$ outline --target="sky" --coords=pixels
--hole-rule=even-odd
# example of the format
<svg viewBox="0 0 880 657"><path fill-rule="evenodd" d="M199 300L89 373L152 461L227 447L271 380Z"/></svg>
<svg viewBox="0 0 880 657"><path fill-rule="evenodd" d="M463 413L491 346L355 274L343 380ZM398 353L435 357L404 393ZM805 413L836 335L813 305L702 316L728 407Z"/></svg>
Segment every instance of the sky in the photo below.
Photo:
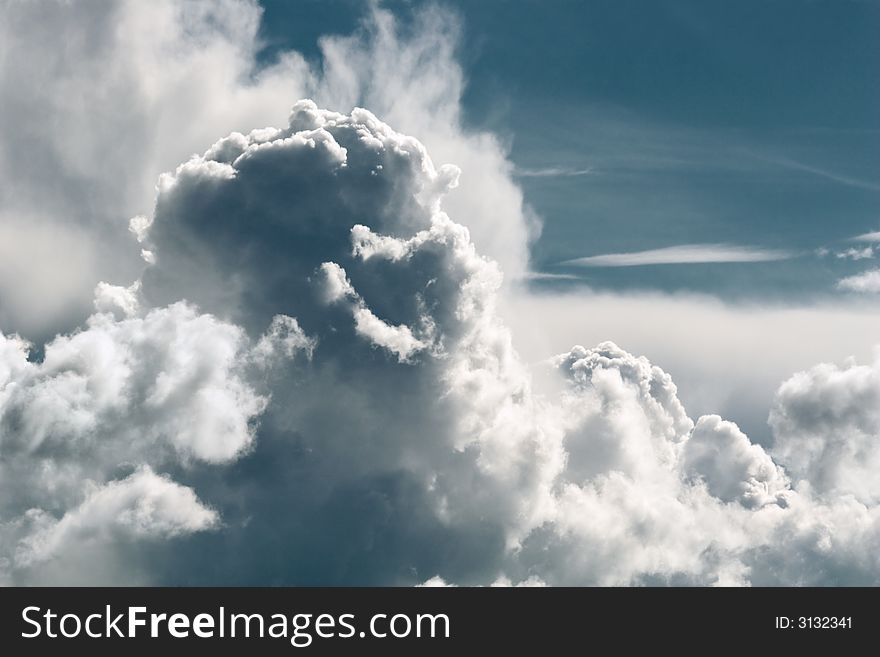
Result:
<svg viewBox="0 0 880 657"><path fill-rule="evenodd" d="M465 125L494 131L505 139L527 201L544 220L542 236L530 247L534 270L574 278L541 280L543 285L586 285L603 289L707 292L728 299L812 299L835 294L838 279L870 269L871 259L835 258L853 248L862 252L871 243L848 240L877 229L880 188L880 49L874 36L880 24L880 7L871 2L788 1L731 3L722 1L600 2L491 1L453 3L464 27L459 52L467 82L462 102ZM337 20L354 3L267 2L263 32L270 45L265 56L288 45L309 54L321 33L351 30L352 22ZM637 252L694 244L736 246L767 261L607 268L574 266L566 261L598 255ZM420 3L396 3L402 17L418 9Z"/></svg>
<svg viewBox="0 0 880 657"><path fill-rule="evenodd" d="M541 224L539 236L528 244L532 293L565 296L569 321L521 327L519 349L533 360L572 341L626 340L626 346L660 360L677 376L682 395L699 411L732 415L758 441L768 440L766 420L773 391L787 373L807 367L816 359L870 358L880 324L869 289L876 264L876 242L870 237L880 220L880 52L874 35L880 24L880 6L872 2L779 1L775 2L544 2L491 0L444 3L456 14L460 32L455 51L464 75L460 120L467 129L492 131L503 143L525 201ZM261 31L265 61L291 46L318 62L320 35L349 33L365 5L355 2L267 2ZM571 301L592 293L635 297L634 302L597 317L587 308L571 313ZM768 350L762 373L737 374L757 340ZM389 3L403 24L429 3ZM717 339L707 338L701 322L681 321L681 314L709 317ZM524 304L510 303L507 320L516 323ZM802 331L800 350L789 345L791 331ZM657 303L658 298L678 300L670 308ZM804 332L803 316L816 317ZM696 302L683 311L682 297ZM706 378L726 383L706 386Z"/></svg>
<svg viewBox="0 0 880 657"><path fill-rule="evenodd" d="M409 3L123 0L101 3L0 2L0 462L0 584L273 585L876 585L880 580L880 394L878 221L876 4L867 2Z"/></svg>

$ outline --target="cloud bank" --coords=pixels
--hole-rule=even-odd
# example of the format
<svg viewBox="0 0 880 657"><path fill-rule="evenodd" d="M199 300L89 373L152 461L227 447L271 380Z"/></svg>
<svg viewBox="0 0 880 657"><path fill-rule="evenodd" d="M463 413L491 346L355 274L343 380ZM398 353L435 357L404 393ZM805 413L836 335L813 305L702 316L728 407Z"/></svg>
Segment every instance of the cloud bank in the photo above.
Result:
<svg viewBox="0 0 880 657"><path fill-rule="evenodd" d="M497 310L504 268L481 253L469 226L484 221L446 205L468 177L465 168L435 164L424 145L359 108L341 114L302 100L294 105L286 126L231 133L159 178L153 211L132 221L131 242L149 254L141 277L132 286L98 285L93 313L84 327L48 342L43 357L30 359L27 342L14 334L0 337L0 576L9 583L416 584L874 584L880 579L880 513L873 479L880 429L871 411L880 392L875 366L820 366L791 377L778 391L771 419L775 440L766 450L720 416L689 417L670 374L610 342L573 348L531 367L521 359ZM100 554L101 570L85 565Z"/></svg>

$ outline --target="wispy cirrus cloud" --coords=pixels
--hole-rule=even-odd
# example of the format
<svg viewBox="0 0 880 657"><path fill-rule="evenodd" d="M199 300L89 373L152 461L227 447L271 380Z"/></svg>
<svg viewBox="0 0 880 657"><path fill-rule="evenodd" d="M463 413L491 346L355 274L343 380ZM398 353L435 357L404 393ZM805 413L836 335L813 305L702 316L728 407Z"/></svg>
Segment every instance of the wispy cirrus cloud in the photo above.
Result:
<svg viewBox="0 0 880 657"><path fill-rule="evenodd" d="M880 231L872 231L855 236L849 239L849 241L854 242L880 242Z"/></svg>
<svg viewBox="0 0 880 657"><path fill-rule="evenodd" d="M707 244L688 244L634 252L603 254L566 260L558 264L563 265L585 267L623 267L653 265L752 262L761 262L783 260L795 257L795 253L787 250L773 249L717 243Z"/></svg>
<svg viewBox="0 0 880 657"><path fill-rule="evenodd" d="M567 274L543 272L528 272L524 277L524 279L530 281L553 280L579 280L578 276L571 274Z"/></svg>
<svg viewBox="0 0 880 657"><path fill-rule="evenodd" d="M545 167L541 168L517 168L514 173L518 177L546 178L555 177L576 177L589 175L595 173L595 169L589 168L555 167Z"/></svg>
<svg viewBox="0 0 880 657"><path fill-rule="evenodd" d="M880 190L880 183L872 180L867 180L821 167L816 166L785 157L764 157L762 156L757 159L786 168L803 172L847 186L876 191Z"/></svg>

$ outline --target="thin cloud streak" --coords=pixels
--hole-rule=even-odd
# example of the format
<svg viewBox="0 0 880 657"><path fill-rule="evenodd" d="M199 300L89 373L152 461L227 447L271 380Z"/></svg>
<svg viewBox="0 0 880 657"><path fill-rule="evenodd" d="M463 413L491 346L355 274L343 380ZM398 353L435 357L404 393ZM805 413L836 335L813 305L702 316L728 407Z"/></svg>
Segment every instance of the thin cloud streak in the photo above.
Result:
<svg viewBox="0 0 880 657"><path fill-rule="evenodd" d="M528 281L553 280L580 280L580 277L570 274L564 274L532 271L525 274L522 278Z"/></svg>
<svg viewBox="0 0 880 657"><path fill-rule="evenodd" d="M880 183L861 179L842 174L822 168L803 163L787 158L776 157L772 158L760 157L759 159L784 167L812 174L847 186L860 188L875 191L880 191Z"/></svg>
<svg viewBox="0 0 880 657"><path fill-rule="evenodd" d="M594 173L594 169L590 168L579 169L560 167L549 167L545 168L537 168L533 169L527 168L523 169L517 168L514 174L519 177L531 177L535 178L554 177L575 177L589 175Z"/></svg>
<svg viewBox="0 0 880 657"><path fill-rule="evenodd" d="M784 260L795 256L791 251L724 244L718 244L688 244L636 252L604 254L572 259L561 262L560 265L587 267L620 267L652 265L751 262L760 262Z"/></svg>
<svg viewBox="0 0 880 657"><path fill-rule="evenodd" d="M874 231L855 236L849 239L849 241L854 242L880 242L880 231Z"/></svg>

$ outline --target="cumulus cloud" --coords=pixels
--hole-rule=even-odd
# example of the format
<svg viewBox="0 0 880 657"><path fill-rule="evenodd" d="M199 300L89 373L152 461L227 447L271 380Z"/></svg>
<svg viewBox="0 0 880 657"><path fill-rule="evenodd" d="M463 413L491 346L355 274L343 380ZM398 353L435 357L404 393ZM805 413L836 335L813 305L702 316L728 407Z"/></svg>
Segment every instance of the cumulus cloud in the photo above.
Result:
<svg viewBox="0 0 880 657"><path fill-rule="evenodd" d="M539 362L550 354L568 350L574 344L595 344L611 338L634 353L647 355L674 376L680 398L692 417L710 413L734 420L753 441L768 446L773 440L766 420L778 386L793 373L814 366L818 357L839 363L852 355L862 361L871 361L879 322L875 310L858 297L840 295L831 303L794 302L784 305L758 305L727 302L712 296L691 294L671 295L648 292L618 293L580 288L561 291L518 289L499 298L499 311L512 331L516 348L526 362ZM756 357L756 345L760 345L760 358Z"/></svg>
<svg viewBox="0 0 880 657"><path fill-rule="evenodd" d="M453 527L470 526L497 536L489 547L506 544L520 529L495 520L486 526L483 508L470 509L464 501L472 495L484 500L515 525L524 505L497 492L520 482L534 466L530 427L516 428L518 419L529 419L529 399L508 399L508 390L525 386L522 373L506 351L507 337L493 315L490 299L501 280L495 265L476 254L468 231L439 212L439 199L457 183L455 169L434 166L420 142L396 132L362 109L348 116L320 110L307 101L295 107L287 130L260 130L230 137L160 179L155 210L150 218L133 222L135 237L158 254L140 283L125 288L103 284L96 289L96 310L85 329L47 344L42 362L30 363L23 340L5 339L9 377L3 397L4 466L26 479L43 465L44 481L30 480L8 512L45 507L66 515L81 496L85 477L108 480L115 468L143 462L211 479L187 468L236 460L253 448L257 417L266 410L268 395L259 393L260 367L277 355L301 351L315 355L310 386L298 385L294 371L276 371L273 377L277 411L266 417L266 451L294 449L322 455L313 472L289 485L330 505L346 486L362 487L381 477L415 489L411 503L427 514L442 514ZM338 273L339 289L328 298L346 297L350 305L341 317L329 307L317 274L321 267ZM475 472L458 472L455 461L474 459L482 442L490 446ZM426 433L429 445L404 447L401 436ZM393 400L402 411L398 421L375 414ZM69 468L67 484L48 502L45 489L60 486L60 468ZM417 363L415 357L423 343L409 327L417 327L431 353ZM257 322L270 327L260 339L247 337ZM272 440L281 435L298 435L299 447ZM409 276L385 271L382 263L419 273ZM297 320L270 309L283 306L297 309ZM179 299L182 295L215 314L206 314ZM253 230L241 233L239 221L249 216ZM333 437L331 424L338 418L345 431ZM368 357L378 346L393 359ZM410 367L409 383L395 368ZM345 271L353 271L358 290L348 281ZM507 453L521 442L526 454ZM394 385L374 386L377 376ZM385 234L367 231L364 220Z"/></svg>
<svg viewBox="0 0 880 657"><path fill-rule="evenodd" d="M843 290L861 293L868 293L872 294L880 292L880 269L873 269L863 273L843 278L837 283L837 287Z"/></svg>
<svg viewBox="0 0 880 657"><path fill-rule="evenodd" d="M166 445L184 456L210 462L228 461L247 448L253 438L252 420L264 407L267 400L247 384L242 372L248 363L247 339L240 328L199 313L183 302L148 312L145 316L118 320L108 313L92 315L87 329L69 336L61 336L47 345L42 363L29 362L24 348L9 355L17 360L15 377L6 383L2 416L7 454L39 452L43 448L68 450L75 446L79 456L93 449L96 457L112 449L108 441L146 445L158 449Z"/></svg>
<svg viewBox="0 0 880 657"><path fill-rule="evenodd" d="M33 582L33 563L70 561L95 541L124 561L142 559L134 547L142 540L201 534L182 545L209 545L219 558L207 565L194 547L147 563L153 581L487 584L773 583L826 576L827 583L876 580L871 550L877 534L869 452L876 429L853 411L870 407L872 369L837 376L799 375L782 387L773 418L776 461L735 426L717 416L689 417L668 372L610 342L575 348L546 362L543 378L534 378L519 356L495 306L502 279L498 265L478 253L467 228L448 217L442 204L459 179L454 167L436 167L423 146L361 108L341 115L304 100L294 105L287 128L234 133L160 178L153 215L137 222L134 237L157 255L139 282L126 288L100 284L87 328L49 343L41 362L31 362L22 338L2 339L2 408L6 578ZM844 396L837 389L853 390L853 401L820 423L805 410L834 408ZM803 555L805 573L776 565L788 550ZM834 447L848 421L859 440L843 441L859 454ZM159 467L187 483L153 473ZM227 546L246 544L246 555Z"/></svg>
<svg viewBox="0 0 880 657"><path fill-rule="evenodd" d="M386 12L375 9L354 36L323 39L320 76L292 54L244 85L227 75L253 72L258 12L253 5L230 1L212 5L122 3L100 19L120 28L93 46L104 60L135 30L131 58L121 58L120 79L164 107L180 94L203 109L184 120L174 111L145 126L183 126L171 152L186 145L156 184L153 209L135 208L122 230L137 260L137 282L126 287L99 283L86 325L50 340L38 351L16 334L0 336L0 578L13 583L128 582L238 584L681 584L876 583L880 577L877 493L868 475L877 431L867 410L874 367L798 374L781 388L772 420L777 442L766 450L719 416L690 417L668 372L610 342L573 348L531 368L519 355L497 308L505 276L524 273L530 222L501 147L491 136L463 132L458 114L462 79L454 59L455 19L439 11L420 13L412 37ZM294 78L333 112L311 101L295 102L287 121L262 119L291 88ZM145 17L177 60L169 81L160 73L170 60L136 20ZM57 136L65 165L90 177L71 142ZM113 156L99 167L108 180L136 180L132 178ZM17 20L29 25L40 10L22 8ZM98 554L106 567L99 573L82 565ZM231 121L216 98L241 108ZM190 148L209 132L227 137ZM92 28L68 15L75 34ZM222 75L211 66L217 56L226 59Z"/></svg>
<svg viewBox="0 0 880 657"><path fill-rule="evenodd" d="M814 494L843 496L852 495L863 504L876 505L880 499L880 484L876 475L880 460L880 360L867 365L859 365L851 361L842 366L825 363L794 375L779 388L770 417L775 436L773 454L785 463L792 475L810 482Z"/></svg>
<svg viewBox="0 0 880 657"><path fill-rule="evenodd" d="M198 464L220 464L237 459L253 445L257 419L270 399L263 374L301 354L306 359L313 345L291 317L278 316L254 345L241 328L202 313L184 302L141 312L137 284L124 288L101 283L96 290L96 310L83 329L45 344L41 361L30 359L31 345L19 337L0 334L0 508L4 530L0 530L0 551L6 564L26 568L46 559L61 560L84 536L104 544L124 535L128 539L167 537L207 529L216 525L217 514L203 507L192 490L153 473L151 467L190 469ZM111 481L120 471L134 467L139 470L121 481Z"/></svg>
<svg viewBox="0 0 880 657"><path fill-rule="evenodd" d="M467 216L471 237L480 252L498 262L512 281L519 278L527 272L529 240L541 230L538 218L524 202L522 193L514 180L515 172L502 142L493 134L465 129L461 115L461 98L465 89L465 77L456 56L462 32L458 17L441 6L429 6L416 13L412 23L406 30L389 11L375 7L353 35L325 37L320 41L323 63L320 78L308 93L321 106L339 108L366 107L402 132L418 136L438 162L452 162L462 171L461 184L444 199L444 209L453 217Z"/></svg>
<svg viewBox="0 0 880 657"><path fill-rule="evenodd" d="M790 493L788 480L781 468L767 455L761 446L752 444L744 433L734 424L713 415L700 417L683 452L683 466L686 473L704 480L711 495L726 502L736 501L748 507L758 507L768 504L787 505L786 498Z"/></svg>
<svg viewBox="0 0 880 657"><path fill-rule="evenodd" d="M542 587L546 584L536 577L531 577L518 583L514 583L508 578L502 576L489 585L493 587ZM435 576L416 586L421 587L432 588L455 587L455 584L449 584L439 576Z"/></svg>
<svg viewBox="0 0 880 657"><path fill-rule="evenodd" d="M642 358L636 358L608 341L591 350L577 345L568 353L557 358L556 365L570 381L575 391L573 397L569 394L570 412L576 423L567 433L567 471L578 484L604 472L621 472L635 477L650 476L658 465L671 464L675 458L675 445L684 440L693 428L693 423L678 400L676 388L669 375Z"/></svg>
<svg viewBox="0 0 880 657"><path fill-rule="evenodd" d="M267 354L311 355L302 368L280 367L264 381L272 398L232 394L221 406L241 412L230 448L214 452L184 427L168 430L172 459L249 464L234 478L198 474L194 488L224 520L220 529L251 548L254 559L228 554L235 579L364 583L735 584L809 580L826 567L826 583L876 580L869 552L876 533L873 498L860 490L861 513L847 501L862 462L841 457L834 485L806 462L808 434L774 419L776 461L732 423L715 416L689 418L669 373L607 341L594 348L576 347L548 362L549 373L536 380L517 354L495 307L502 274L496 264L478 254L468 230L445 214L443 202L458 178L451 167L436 167L423 146L359 108L346 116L303 101L294 106L288 127L231 135L161 179L154 213L137 237L158 255L137 288L99 288L99 302L124 316L99 315L114 326L184 309L170 300L182 295L213 313L208 317L189 310L188 320L238 336L241 368L272 360ZM183 552L177 560L153 564L158 578L214 581L219 575ZM809 574L777 567L787 549L803 555ZM288 546L284 563L266 557L278 540ZM139 319L132 297L160 306ZM257 414L261 417L257 438L247 431ZM346 535L345 549L332 548L338 535ZM250 348L249 335L270 327ZM218 378L229 388L230 372Z"/></svg>
<svg viewBox="0 0 880 657"><path fill-rule="evenodd" d="M528 238L538 227L514 182L503 144L491 134L464 130L459 112L465 79L455 56L460 30L455 14L435 7L416 12L412 24L402 25L387 10L365 4L361 25L351 36L328 36L320 40L321 59L313 64L296 51L282 50L266 61L260 31L262 8L253 0L222 0L210 2L115 0L97 5L40 0L30 3L8 2L0 4L0 95L6 99L0 125L0 324L8 331L26 332L40 341L74 328L88 315L96 280L131 281L156 255L128 239L128 228L140 235L151 212L155 179L224 135L282 123L295 100L311 96L325 105L347 111L358 105L369 107L402 129L419 135L440 160L457 162L468 174L464 183L447 202L447 210L472 215L471 232L480 248L501 262L512 278L526 271ZM224 163L240 137L233 134L213 159Z"/></svg>
<svg viewBox="0 0 880 657"><path fill-rule="evenodd" d="M200 503L192 489L182 486L155 474L148 466L143 466L125 479L108 483L91 491L79 506L66 512L60 520L48 517L38 511L31 512L28 520L40 528L19 544L15 554L16 564L28 566L60 556L67 551L94 547L90 544L108 541L108 534L135 540L150 539L165 539L208 529L217 524L217 514Z"/></svg>

